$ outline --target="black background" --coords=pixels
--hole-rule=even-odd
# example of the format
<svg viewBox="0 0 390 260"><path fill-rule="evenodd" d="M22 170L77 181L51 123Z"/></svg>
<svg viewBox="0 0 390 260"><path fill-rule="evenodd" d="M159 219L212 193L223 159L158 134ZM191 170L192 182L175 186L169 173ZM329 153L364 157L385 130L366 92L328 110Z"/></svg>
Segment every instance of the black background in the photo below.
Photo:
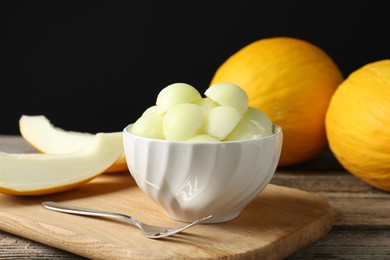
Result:
<svg viewBox="0 0 390 260"><path fill-rule="evenodd" d="M0 134L19 134L18 121L21 115L45 115L54 125L67 130L93 132L121 131L126 125L135 121L146 108L154 104L158 93L163 87L176 82L190 83L203 94L215 71L225 59L244 46L258 39L276 36L292 36L312 42L330 55L339 66L345 76L369 62L390 58L390 19L386 1L327 1L4 1L0 2L1 31L0 50L0 98Z"/></svg>

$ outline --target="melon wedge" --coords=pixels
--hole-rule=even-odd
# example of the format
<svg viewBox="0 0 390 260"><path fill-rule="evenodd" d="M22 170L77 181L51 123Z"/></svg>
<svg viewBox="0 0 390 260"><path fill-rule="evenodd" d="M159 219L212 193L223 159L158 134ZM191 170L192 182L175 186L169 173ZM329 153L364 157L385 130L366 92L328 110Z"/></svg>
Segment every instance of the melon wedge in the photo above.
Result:
<svg viewBox="0 0 390 260"><path fill-rule="evenodd" d="M22 136L27 142L40 152L47 154L64 154L76 152L81 150L88 146L94 140L94 134L74 131L67 131L55 126L43 115L35 115L31 116L27 115L22 115L19 121L19 129ZM106 170L106 172L115 172L128 171L128 169L124 153L123 153L117 162L114 163L111 167Z"/></svg>
<svg viewBox="0 0 390 260"><path fill-rule="evenodd" d="M72 189L93 179L104 172L119 159L123 152L122 133L98 133L92 137L91 142L81 150L65 154L53 154L31 153L16 154L0 152L0 193L18 195L41 195L54 193Z"/></svg>

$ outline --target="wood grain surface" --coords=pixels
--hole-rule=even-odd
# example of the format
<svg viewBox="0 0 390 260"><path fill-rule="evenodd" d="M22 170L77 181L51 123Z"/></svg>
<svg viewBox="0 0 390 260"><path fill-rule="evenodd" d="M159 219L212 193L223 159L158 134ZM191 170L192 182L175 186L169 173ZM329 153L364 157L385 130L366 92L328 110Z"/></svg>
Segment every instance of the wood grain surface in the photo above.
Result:
<svg viewBox="0 0 390 260"><path fill-rule="evenodd" d="M0 214L0 229L45 244L89 258L98 259L183 259L187 258L206 259L240 259L251 257L262 259L281 259L322 237L330 230L334 220L332 207L320 196L296 189L271 184L252 202L245 209L239 217L231 221L217 224L205 224L196 226L181 234L163 239L155 240L145 238L138 229L125 223L59 213L47 210L41 207L40 203L47 200L65 202L80 206L125 213L154 225L173 226L184 225L166 217L158 206L140 190L128 172L105 174L100 176L91 182L71 191L50 195L34 197L23 197L0 195L0 203L2 207Z"/></svg>
<svg viewBox="0 0 390 260"><path fill-rule="evenodd" d="M328 150L315 159L299 166L279 168L271 182L276 185L295 188L317 194L325 198L333 207L335 214L335 222L332 229L324 237L285 257L287 259L389 259L390 251L390 194L373 188L343 170ZM84 257L65 251L4 231L0 231L0 259L84 259ZM0 136L0 150L11 152L31 152L35 151L19 136Z"/></svg>

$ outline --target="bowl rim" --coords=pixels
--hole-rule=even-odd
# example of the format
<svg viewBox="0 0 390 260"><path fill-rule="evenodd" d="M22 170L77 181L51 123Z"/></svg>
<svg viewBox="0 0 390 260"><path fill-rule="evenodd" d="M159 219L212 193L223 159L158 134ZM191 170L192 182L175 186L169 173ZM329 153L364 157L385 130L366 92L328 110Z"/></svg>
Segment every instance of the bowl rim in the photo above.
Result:
<svg viewBox="0 0 390 260"><path fill-rule="evenodd" d="M283 133L282 127L278 125L273 123L272 126L274 134L262 137L258 137L253 139L241 140L230 141L212 142L204 142L190 141L192 142L187 141L167 140L163 139L151 138L136 135L128 131L129 127L130 129L134 123L129 123L123 130L123 135L128 135L133 137L137 139L143 139L147 141L151 141L164 143L181 144L200 144L213 145L220 144L239 143L243 143L256 141L273 138Z"/></svg>

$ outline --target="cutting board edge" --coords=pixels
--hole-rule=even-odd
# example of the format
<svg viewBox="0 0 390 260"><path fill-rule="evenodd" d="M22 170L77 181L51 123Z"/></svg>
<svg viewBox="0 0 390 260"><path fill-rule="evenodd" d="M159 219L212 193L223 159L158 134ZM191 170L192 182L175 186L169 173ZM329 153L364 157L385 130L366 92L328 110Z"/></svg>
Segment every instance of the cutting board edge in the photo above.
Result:
<svg viewBox="0 0 390 260"><path fill-rule="evenodd" d="M325 200L322 201L327 204L326 213L320 218L316 221L311 223L303 228L305 234L309 234L313 235L309 237L303 242L295 244L295 247L289 247L292 243L287 243L286 239L281 239L277 242L279 242L285 247L285 254L278 256L279 259L283 259L287 257L301 249L317 241L322 238L331 231L334 225L335 221L335 213L333 207ZM318 229L319 226L322 227L321 232L314 232L311 230ZM298 236L298 232L289 235L289 240L291 237ZM289 249L286 250L286 248L291 248Z"/></svg>
<svg viewBox="0 0 390 260"><path fill-rule="evenodd" d="M308 191L276 184L268 184L267 187L273 187L286 190L296 191L302 194L305 193L314 199L322 204L322 208L324 212L321 217L307 225L304 226L300 229L295 230L295 232L288 235L288 237L282 238L260 249L262 250L266 250L271 257L268 259L284 259L299 250L313 243L322 238L331 231L334 226L335 222L335 212L333 207L323 196ZM292 244L287 242L294 236L298 237L300 232L304 232L305 234L309 234L313 235L304 240L300 237L296 239L300 241L300 242L291 247ZM322 227L320 232L315 233L311 230L319 228L318 226ZM279 247L284 247L284 249L280 251ZM262 251L261 253L261 257L265 257ZM285 251L284 254L281 254L282 251ZM263 260L269 258L262 258ZM256 253L255 256L259 256Z"/></svg>

